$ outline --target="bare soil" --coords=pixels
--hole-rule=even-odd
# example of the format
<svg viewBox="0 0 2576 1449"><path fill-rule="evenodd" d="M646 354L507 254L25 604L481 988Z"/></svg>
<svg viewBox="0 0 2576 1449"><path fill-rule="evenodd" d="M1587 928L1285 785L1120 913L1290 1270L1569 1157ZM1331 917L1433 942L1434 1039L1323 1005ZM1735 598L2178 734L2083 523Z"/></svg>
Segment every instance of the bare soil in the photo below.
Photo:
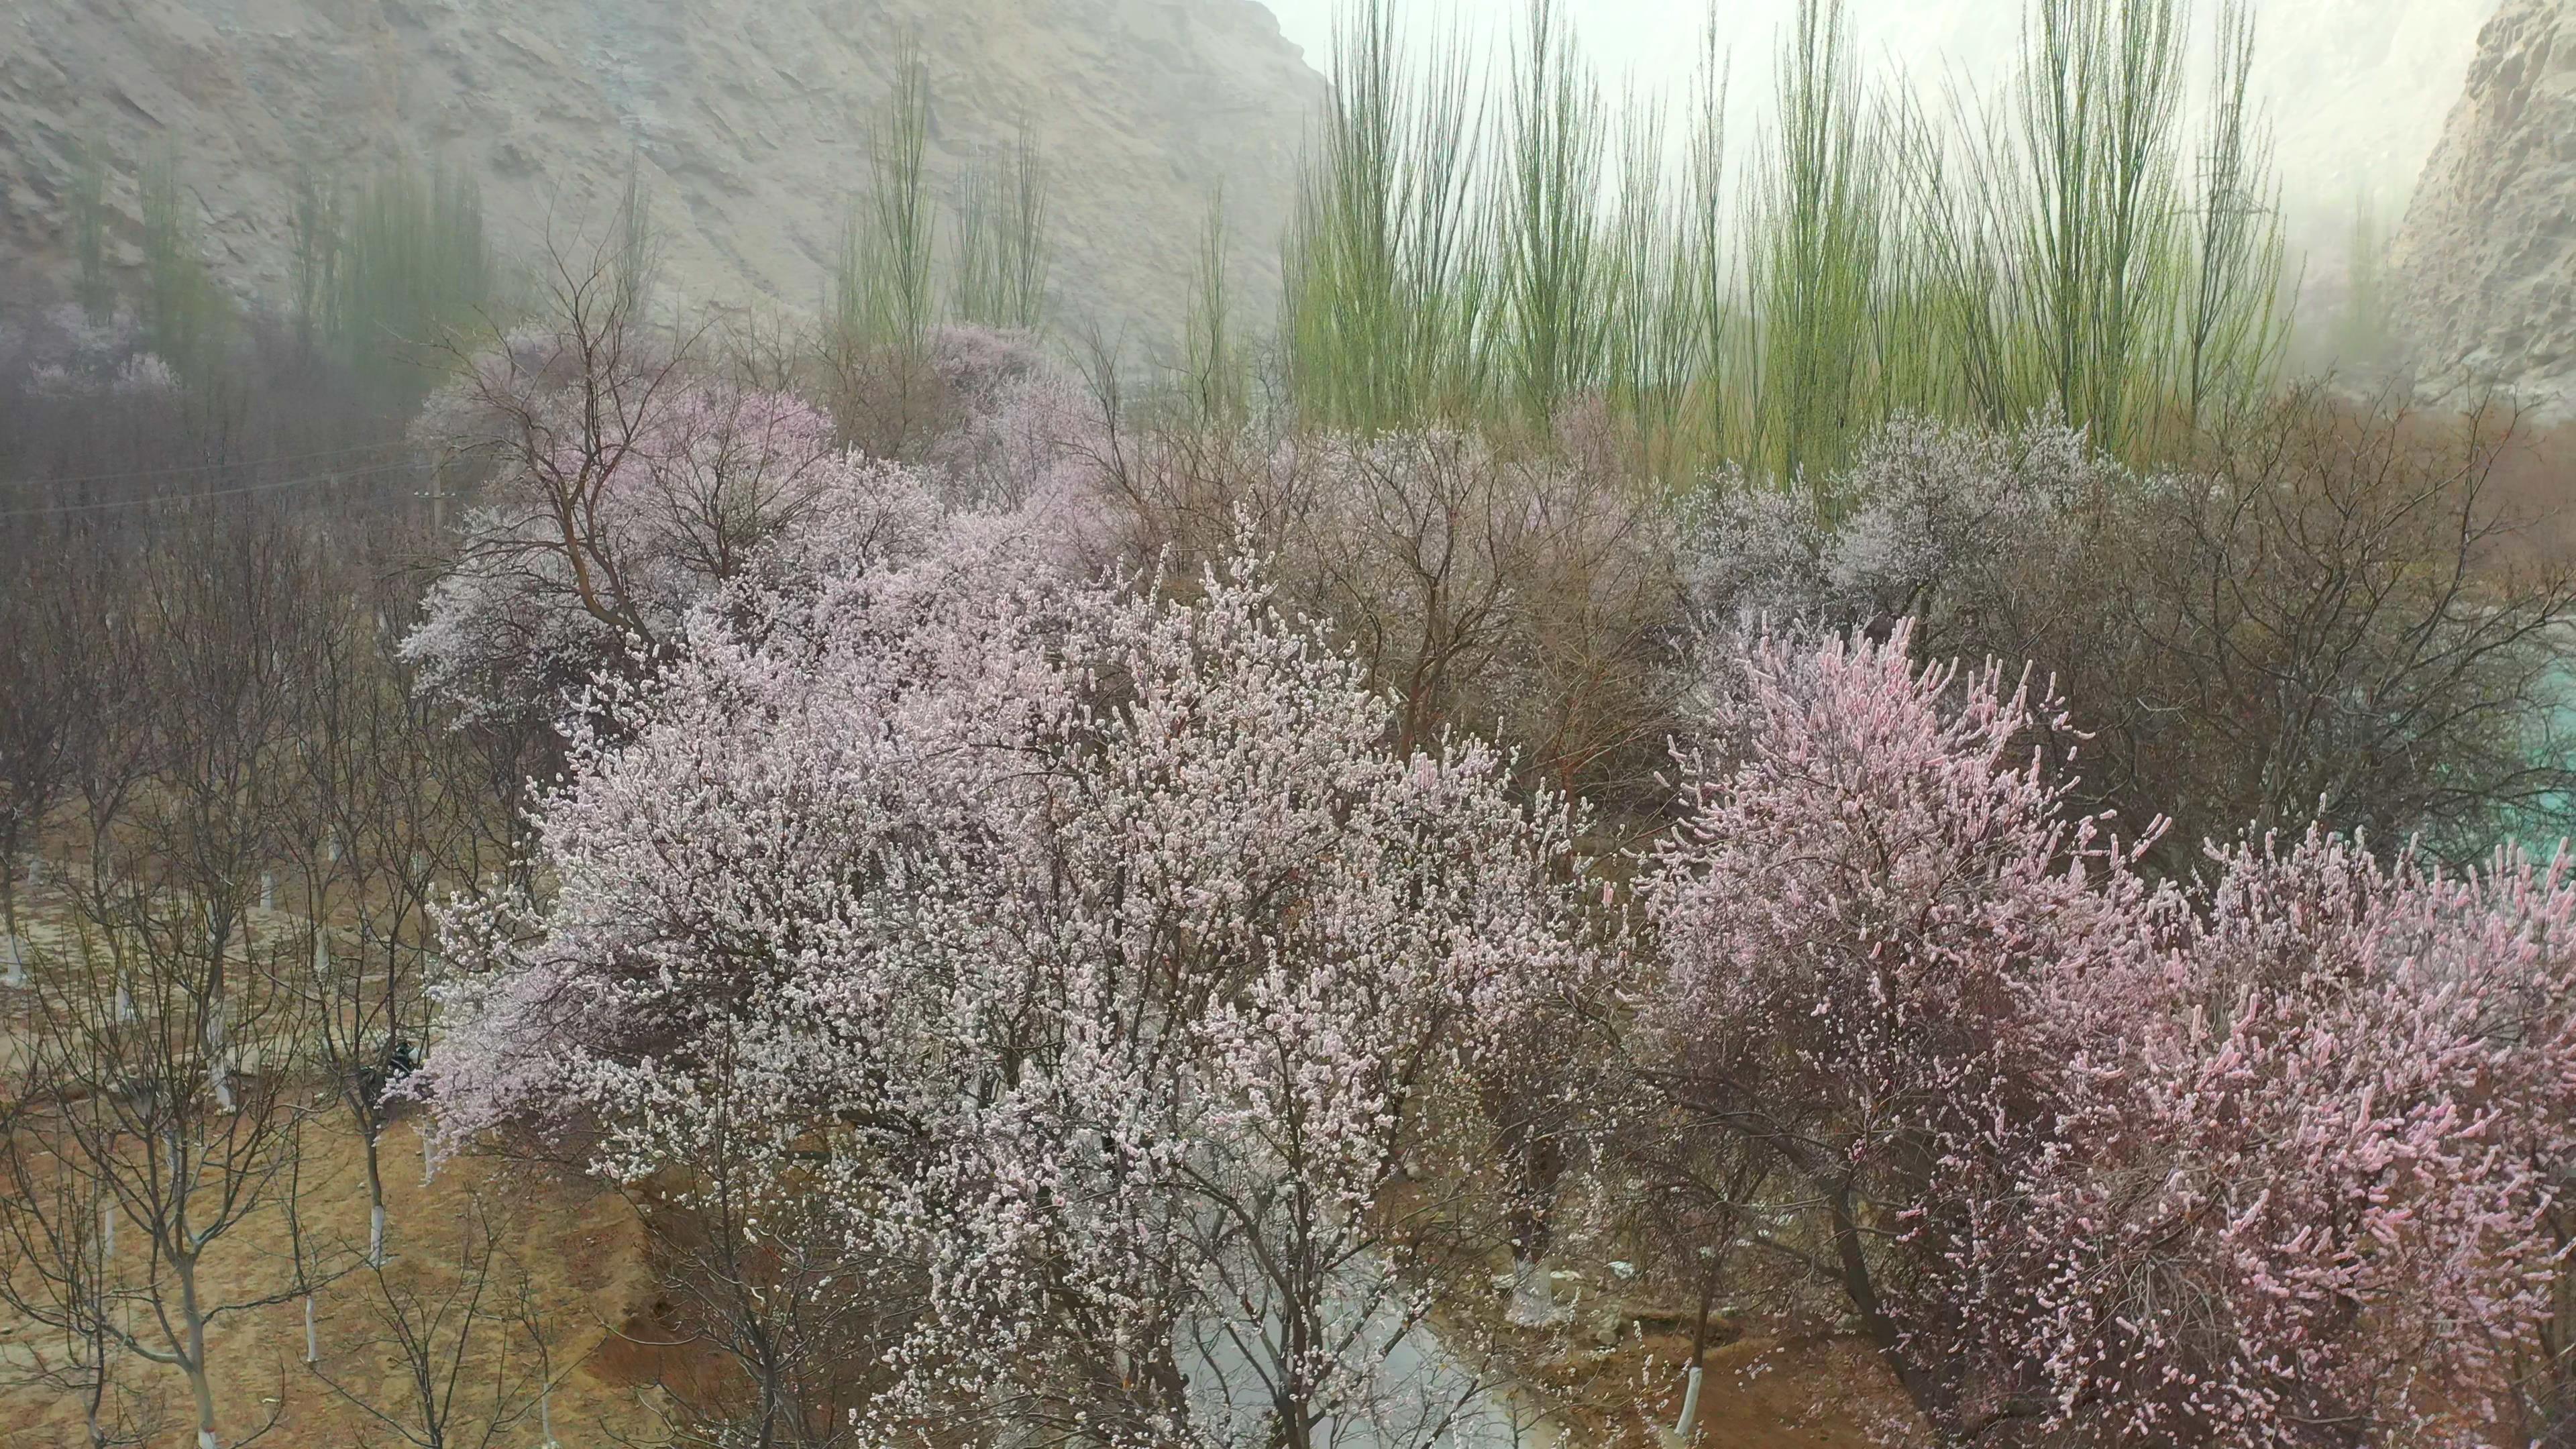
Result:
<svg viewBox="0 0 2576 1449"><path fill-rule="evenodd" d="M388 1196L390 1276L398 1282L435 1284L451 1273L469 1196L480 1195L501 1244L528 1272L559 1381L550 1406L557 1439L568 1449L658 1438L650 1388L659 1372L702 1372L685 1351L627 1343L618 1330L650 1338L656 1298L632 1212L621 1200L524 1167L478 1159L451 1160L427 1178L416 1132L399 1122L382 1139ZM299 1449L401 1443L400 1439L326 1386L304 1364L304 1309L298 1299L219 1320L208 1335L222 1437L228 1447L252 1441ZM365 1300L376 1291L371 1276L357 1272L325 1287L315 1298L322 1366L351 1390L400 1413L409 1401L394 1358L371 1341L380 1333ZM361 1143L345 1123L326 1116L307 1132L302 1193L304 1230L350 1257L363 1249L368 1231ZM18 1382L31 1351L59 1358L60 1346L31 1324L0 1320L0 1425L0 1446L85 1446L82 1402ZM209 1275L217 1284L274 1283L291 1246L282 1212L254 1219L212 1254ZM119 1373L143 1398L150 1445L193 1446L187 1388L178 1371L126 1357ZM489 1357L459 1388L457 1422L476 1424L451 1442L481 1445L489 1415ZM541 1444L536 1414L489 1440L494 1447ZM128 1235L120 1251L139 1249Z"/></svg>

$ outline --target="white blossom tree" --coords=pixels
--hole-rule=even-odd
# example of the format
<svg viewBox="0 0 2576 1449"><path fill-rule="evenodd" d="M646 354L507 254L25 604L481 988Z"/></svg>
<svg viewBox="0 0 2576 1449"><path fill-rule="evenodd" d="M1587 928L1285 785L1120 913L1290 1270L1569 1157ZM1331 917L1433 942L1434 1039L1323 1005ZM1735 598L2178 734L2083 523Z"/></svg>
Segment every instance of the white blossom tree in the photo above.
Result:
<svg viewBox="0 0 2576 1449"><path fill-rule="evenodd" d="M1560 801L1517 802L1492 751L1462 741L1409 759L1388 749L1391 709L1341 660L1275 613L1251 563L1208 577L1197 601L1062 583L1037 559L1050 524L1030 515L959 521L942 547L911 567L845 572L803 592L741 588L693 616L681 658L618 704L628 730L579 740L574 783L544 819L551 900L458 922L456 954L481 965L433 1076L451 1133L522 1120L590 1137L592 1164L622 1181L704 1160L714 1113L768 1181L826 1195L845 1216L846 1271L910 1311L876 1324L890 1376L864 1412L874 1424L984 1422L1047 1442L1316 1443L1363 1419L1394 1443L1428 1443L1472 1411L1480 1373L1471 1345L1436 1341L1424 1322L1499 1233L1483 1104L1512 1064L1495 1046L1596 983L1601 961L1583 941L1572 818Z"/></svg>

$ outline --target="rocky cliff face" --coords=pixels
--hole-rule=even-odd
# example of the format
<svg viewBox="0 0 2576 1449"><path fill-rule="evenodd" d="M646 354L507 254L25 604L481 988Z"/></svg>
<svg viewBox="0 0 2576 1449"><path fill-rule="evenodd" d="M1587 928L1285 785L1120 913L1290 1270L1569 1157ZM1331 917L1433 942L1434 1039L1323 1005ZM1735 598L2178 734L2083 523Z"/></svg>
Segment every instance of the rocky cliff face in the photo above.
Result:
<svg viewBox="0 0 2576 1449"><path fill-rule="evenodd" d="M2576 0L2509 0L2485 28L2463 93L2424 174L2393 250L2397 319L2425 394L2463 403L2497 389L2551 416L2576 413Z"/></svg>
<svg viewBox="0 0 2576 1449"><path fill-rule="evenodd" d="M72 250L64 196L81 145L106 150L120 255L134 259L136 168L168 146L202 207L212 262L229 286L276 299L289 286L291 194L299 165L355 181L402 158L464 169L480 179L498 242L526 255L549 235L604 237L633 169L668 237L667 277L696 299L814 309L867 166L864 126L885 98L907 39L927 58L933 94L929 163L936 194L982 149L1005 146L1025 114L1049 158L1055 219L1054 303L1064 323L1155 333L1178 317L1207 200L1222 184L1246 295L1273 295L1277 247L1306 116L1323 84L1254 0L10 0L0 11L0 277L65 273Z"/></svg>

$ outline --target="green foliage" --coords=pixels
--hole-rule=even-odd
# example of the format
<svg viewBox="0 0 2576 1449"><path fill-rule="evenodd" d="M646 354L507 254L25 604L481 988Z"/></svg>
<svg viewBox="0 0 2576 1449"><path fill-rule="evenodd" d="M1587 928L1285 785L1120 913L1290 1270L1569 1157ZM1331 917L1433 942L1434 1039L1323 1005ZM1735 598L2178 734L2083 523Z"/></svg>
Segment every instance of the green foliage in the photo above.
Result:
<svg viewBox="0 0 2576 1449"><path fill-rule="evenodd" d="M644 187L639 163L630 162L618 216L617 246L613 268L618 316L649 320L662 270L665 239L653 219L650 194Z"/></svg>
<svg viewBox="0 0 2576 1449"><path fill-rule="evenodd" d="M999 254L1002 265L1004 316L1014 327L1036 332L1046 321L1046 295L1050 277L1049 182L1043 154L1024 116L1016 134L1008 191L1010 206L1002 233Z"/></svg>
<svg viewBox="0 0 2576 1449"><path fill-rule="evenodd" d="M870 187L849 221L835 279L832 324L842 342L918 350L932 320L933 218L929 200L926 160L930 97L927 69L916 50L907 47L898 60L895 88L883 112L868 124Z"/></svg>
<svg viewBox="0 0 2576 1449"><path fill-rule="evenodd" d="M1182 384L1190 410L1198 421L1220 424L1238 422L1245 416L1250 388L1245 359L1237 332L1228 259L1229 235L1221 193L1211 200L1200 236L1191 301L1186 317Z"/></svg>
<svg viewBox="0 0 2576 1449"><path fill-rule="evenodd" d="M1614 250L1608 218L1602 215L1606 115L1597 84L1576 51L1552 0L1532 0L1510 78L1509 138L1495 235L1501 238L1499 327L1494 342L1502 387L1531 420L1543 424L1570 398L1604 383L1611 330L1624 310L1622 255Z"/></svg>
<svg viewBox="0 0 2576 1449"><path fill-rule="evenodd" d="M1036 331L1043 325L1049 265L1047 251L1048 197L1044 159L1024 119L1008 158L998 166L989 161L970 167L958 181L952 219L951 309L960 320L986 326Z"/></svg>
<svg viewBox="0 0 2576 1449"><path fill-rule="evenodd" d="M2397 348L2389 317L2388 241L2382 220L2368 197L2356 197L2347 245L2347 288L2340 314L2336 317L2330 343L2332 364L2340 367L2367 371L2387 365Z"/></svg>
<svg viewBox="0 0 2576 1449"><path fill-rule="evenodd" d="M1676 458L1717 457L1728 427L1729 401L1725 385L1733 372L1730 355L1738 311L1731 272L1726 207L1726 112L1730 83L1712 12L1693 98L1694 110L1663 298L1656 320L1665 372L1654 384L1661 411L1645 415Z"/></svg>
<svg viewBox="0 0 2576 1449"><path fill-rule="evenodd" d="M2187 408L2183 420L2199 424L2213 408L2241 408L2259 399L2272 381L2287 346L2290 319L2277 307L2286 247L2278 185L2272 178L2272 140L2249 104L2250 78L2255 50L2255 26L2247 0L2227 0L2219 21L2219 63L2212 82L2211 123L2200 154L2195 201L2198 220L2191 273L2193 290L2185 310Z"/></svg>
<svg viewBox="0 0 2576 1449"><path fill-rule="evenodd" d="M1386 0L1364 0L1336 34L1334 97L1310 156L1287 246L1282 338L1295 409L1309 424L1374 431L1433 414L1543 424L1574 400L1604 398L1669 477L1733 458L1772 478L1839 467L1870 427L1906 412L2011 424L2038 412L2061 415L2115 450L2138 455L2265 394L2278 370L2288 320L2278 300L2283 248L2270 143L2248 89L2254 28L2242 0L2220 10L2204 131L2186 126L2188 0L2031 0L2019 78L1992 102L1954 94L1945 109L1867 82L1842 0L1801 0L1777 55L1777 116L1738 195L1725 197L1724 71L1712 43L1677 185L1667 173L1665 133L1649 110L1604 104L1552 0L1532 0L1500 105L1479 106L1454 41L1416 64L1401 51Z"/></svg>
<svg viewBox="0 0 2576 1449"><path fill-rule="evenodd" d="M309 351L318 344L335 298L341 223L338 192L322 178L317 167L309 159L299 163L294 183L292 216L294 316L299 344Z"/></svg>
<svg viewBox="0 0 2576 1449"><path fill-rule="evenodd" d="M1893 230L1884 147L1861 89L1842 0L1802 0L1777 62L1779 112L1771 154L1754 183L1748 262L1757 365L1753 376L1752 451L1778 478L1841 464L1859 431L1874 421L1876 333Z"/></svg>
<svg viewBox="0 0 2576 1449"><path fill-rule="evenodd" d="M232 306L216 284L204 260L197 198L184 185L176 155L166 152L145 165L140 193L146 288L143 321L152 352L191 382L205 377L217 367L232 317Z"/></svg>
<svg viewBox="0 0 2576 1449"><path fill-rule="evenodd" d="M2182 263L2176 158L2183 70L2179 0L2042 0L2035 8L2017 119L2024 143L2022 187L2002 221L2023 281L2018 291L2044 385L2063 415L2114 444L2123 439L2138 401L2134 388L2155 340L2150 328Z"/></svg>
<svg viewBox="0 0 2576 1449"><path fill-rule="evenodd" d="M1419 75L1410 71L1387 0L1369 0L1335 28L1335 92L1308 160L1284 257L1287 361L1298 406L1309 419L1327 425L1368 431L1466 405L1480 390L1480 338L1493 298L1491 257L1471 239L1479 154L1465 56L1454 41L1439 48Z"/></svg>
<svg viewBox="0 0 2576 1449"><path fill-rule="evenodd" d="M345 198L315 182L299 208L299 299L322 304L320 332L378 398L399 408L416 404L437 381L435 364L458 333L475 325L497 307L502 289L500 265L487 235L479 187L470 177L438 167L425 180L406 163L381 174Z"/></svg>

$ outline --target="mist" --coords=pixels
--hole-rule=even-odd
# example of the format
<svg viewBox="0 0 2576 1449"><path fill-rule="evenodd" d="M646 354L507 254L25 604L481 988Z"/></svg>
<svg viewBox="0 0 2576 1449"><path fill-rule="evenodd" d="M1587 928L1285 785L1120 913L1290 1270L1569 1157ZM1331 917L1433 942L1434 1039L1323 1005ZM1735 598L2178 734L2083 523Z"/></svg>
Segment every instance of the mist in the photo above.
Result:
<svg viewBox="0 0 2576 1449"><path fill-rule="evenodd" d="M2258 53L2253 83L2274 130L2278 168L2293 237L2306 243L2340 237L2357 202L2390 222L2402 211L2475 53L2479 28L2496 10L2496 0L2254 0ZM1606 87L1678 106L1689 96L1711 35L1731 78L1730 124L1743 140L1770 115L1775 37L1794 12L1794 0L1562 0L1559 6ZM1848 11L1860 58L1878 76L1941 92L1961 87L1987 94L2010 79L2020 49L2025 7L2008 0L1851 0ZM1505 59L1527 8L1516 0L1399 0L1394 7L1416 45L1456 34L1493 62ZM1330 71L1334 19L1349 8L1345 0L1266 0L1286 35L1319 69ZM2201 0L2192 15L2203 55L2218 5Z"/></svg>
<svg viewBox="0 0 2576 1449"><path fill-rule="evenodd" d="M12 0L0 53L0 1449L746 1449L2174 1449L2576 1449L2576 18L2575 1L2310 0L777 0Z"/></svg>

